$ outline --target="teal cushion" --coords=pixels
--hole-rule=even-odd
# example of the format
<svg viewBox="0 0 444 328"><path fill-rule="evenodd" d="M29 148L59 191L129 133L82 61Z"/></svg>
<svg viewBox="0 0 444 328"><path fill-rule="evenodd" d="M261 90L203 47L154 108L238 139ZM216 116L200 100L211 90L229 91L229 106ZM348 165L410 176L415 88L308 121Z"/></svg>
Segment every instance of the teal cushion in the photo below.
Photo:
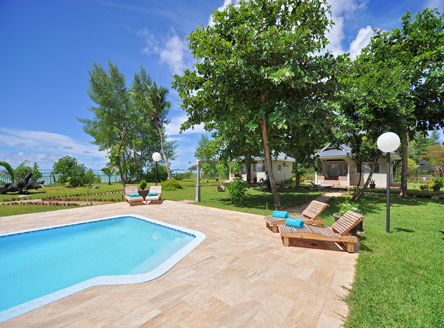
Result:
<svg viewBox="0 0 444 328"><path fill-rule="evenodd" d="M148 193L148 196L158 196L158 193Z"/></svg>
<svg viewBox="0 0 444 328"><path fill-rule="evenodd" d="M133 193L128 196L132 197L139 197L139 193Z"/></svg>
<svg viewBox="0 0 444 328"><path fill-rule="evenodd" d="M289 214L287 211L274 211L272 214L273 217L284 218L288 218Z"/></svg>
<svg viewBox="0 0 444 328"><path fill-rule="evenodd" d="M287 226L290 226L302 229L303 227L304 229L304 222L301 220L296 219L292 218L287 218L285 222L286 227Z"/></svg>

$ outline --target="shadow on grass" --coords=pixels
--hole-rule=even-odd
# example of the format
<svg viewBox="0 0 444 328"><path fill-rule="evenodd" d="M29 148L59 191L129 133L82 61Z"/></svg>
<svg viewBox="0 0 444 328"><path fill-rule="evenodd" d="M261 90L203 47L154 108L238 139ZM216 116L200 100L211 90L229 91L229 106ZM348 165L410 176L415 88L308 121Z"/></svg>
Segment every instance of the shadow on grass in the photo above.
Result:
<svg viewBox="0 0 444 328"><path fill-rule="evenodd" d="M416 232L413 230L400 228L396 228L395 227L394 232L403 232L412 233Z"/></svg>

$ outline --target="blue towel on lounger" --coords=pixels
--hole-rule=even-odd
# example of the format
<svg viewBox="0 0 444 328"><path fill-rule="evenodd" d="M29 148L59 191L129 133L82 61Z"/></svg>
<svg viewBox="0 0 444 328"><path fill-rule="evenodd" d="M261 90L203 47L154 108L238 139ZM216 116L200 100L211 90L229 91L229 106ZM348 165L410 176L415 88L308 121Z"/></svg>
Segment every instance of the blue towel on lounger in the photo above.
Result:
<svg viewBox="0 0 444 328"><path fill-rule="evenodd" d="M128 196L132 197L139 197L139 194L137 193L133 193Z"/></svg>
<svg viewBox="0 0 444 328"><path fill-rule="evenodd" d="M274 211L272 215L273 217L284 218L288 218L289 214L287 211Z"/></svg>
<svg viewBox="0 0 444 328"><path fill-rule="evenodd" d="M148 193L148 196L158 196L158 193Z"/></svg>
<svg viewBox="0 0 444 328"><path fill-rule="evenodd" d="M292 218L287 218L285 224L286 226L290 226L302 229L303 227L304 229L304 222L301 220L296 219Z"/></svg>

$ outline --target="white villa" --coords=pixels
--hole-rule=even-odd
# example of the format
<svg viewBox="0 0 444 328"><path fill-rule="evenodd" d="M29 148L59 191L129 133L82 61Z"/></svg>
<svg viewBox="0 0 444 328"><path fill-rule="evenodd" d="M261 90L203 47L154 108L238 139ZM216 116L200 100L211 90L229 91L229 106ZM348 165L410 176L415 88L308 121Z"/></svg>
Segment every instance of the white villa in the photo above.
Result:
<svg viewBox="0 0 444 328"><path fill-rule="evenodd" d="M283 153L280 153L277 158L272 158L272 167L275 180L277 182L283 181L287 179L292 178L293 164L296 160ZM266 168L265 159L262 157L254 157L256 164L250 165L250 177L252 181L259 181L267 179L266 174ZM245 182L247 178L247 168L243 164L241 171L237 173L235 172L231 172L231 164L230 167L229 181L231 181L237 177L242 177ZM231 162L238 162L236 159Z"/></svg>
<svg viewBox="0 0 444 328"><path fill-rule="evenodd" d="M329 143L319 152L314 155L318 157L317 161L320 161L322 170L315 173L315 183L325 185L335 185L346 186L357 185L359 178L360 173L361 175L361 186L369 176L371 163L365 163L362 168L362 170L355 165L354 161L348 158L351 153L351 148L343 144L338 148L332 148ZM377 163L372 177L377 187L381 187L385 188L387 185L387 169L386 158L380 158ZM393 181L393 161L401 159L399 155L393 152L390 155L391 162L390 169L391 184Z"/></svg>

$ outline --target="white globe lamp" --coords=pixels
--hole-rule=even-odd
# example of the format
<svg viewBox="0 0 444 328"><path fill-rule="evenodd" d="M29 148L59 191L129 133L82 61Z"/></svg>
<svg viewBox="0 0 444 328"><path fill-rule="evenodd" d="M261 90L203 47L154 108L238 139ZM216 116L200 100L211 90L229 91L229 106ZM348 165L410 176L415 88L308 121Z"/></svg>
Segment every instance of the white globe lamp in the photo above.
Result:
<svg viewBox="0 0 444 328"><path fill-rule="evenodd" d="M153 153L152 157L155 162L157 162L161 160L161 154L157 152Z"/></svg>
<svg viewBox="0 0 444 328"><path fill-rule="evenodd" d="M392 132L386 132L379 137L377 141L377 145L378 147L381 151L386 153L395 151L399 146L400 144L400 139L398 135Z"/></svg>

